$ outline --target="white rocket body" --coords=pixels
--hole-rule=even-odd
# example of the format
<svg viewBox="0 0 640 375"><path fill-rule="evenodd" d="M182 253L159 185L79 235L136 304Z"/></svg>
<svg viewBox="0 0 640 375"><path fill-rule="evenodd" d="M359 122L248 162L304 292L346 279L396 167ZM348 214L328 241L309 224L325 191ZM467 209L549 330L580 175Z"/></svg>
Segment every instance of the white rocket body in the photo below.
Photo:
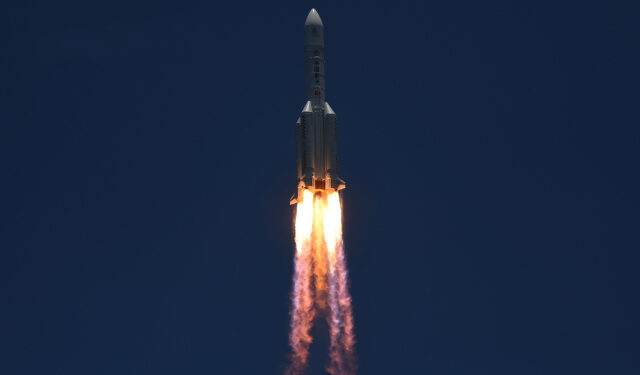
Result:
<svg viewBox="0 0 640 375"><path fill-rule="evenodd" d="M337 154L336 115L325 100L324 46L323 25L319 15L316 10L312 8L305 22L305 56L306 90L307 101L297 122L296 129L298 189L296 194L291 198L290 203L294 204L303 200L303 191L308 188L312 193L337 191L345 188L345 182L338 177L337 170Z"/></svg>

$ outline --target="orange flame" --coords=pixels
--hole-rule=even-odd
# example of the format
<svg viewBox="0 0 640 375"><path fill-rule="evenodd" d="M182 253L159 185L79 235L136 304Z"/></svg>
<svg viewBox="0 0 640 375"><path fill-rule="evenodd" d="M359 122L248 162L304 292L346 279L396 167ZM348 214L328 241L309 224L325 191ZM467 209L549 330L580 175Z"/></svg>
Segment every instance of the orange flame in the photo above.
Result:
<svg viewBox="0 0 640 375"><path fill-rule="evenodd" d="M313 255L316 302L317 308L323 312L327 309L327 255L323 235L324 229L323 224L323 219L325 212L324 202L321 195L318 195L314 201L314 211L313 244L314 250Z"/></svg>
<svg viewBox="0 0 640 375"><path fill-rule="evenodd" d="M353 374L356 370L354 347L355 341L351 300L348 290L348 277L344 257L342 234L342 209L339 194L335 192L328 195L324 216L324 233L329 261L329 301L331 313L330 324L331 335L330 352L331 361L327 369L331 374L340 375Z"/></svg>
<svg viewBox="0 0 640 375"><path fill-rule="evenodd" d="M291 328L289 340L292 349L291 364L287 373L294 375L302 373L307 365L309 349L312 339L310 332L315 313L313 306L313 301L311 280L312 272L311 236L313 225L313 208L311 192L305 191L303 202L297 205L295 228L296 255L295 262L295 270L292 295Z"/></svg>
<svg viewBox="0 0 640 375"><path fill-rule="evenodd" d="M292 361L287 373L291 375L303 374L307 366L310 346L312 339L310 332L316 313L316 306L320 314L326 314L330 332L329 362L326 369L333 375L355 375L356 365L354 348L355 340L352 307L348 287L348 273L346 269L342 236L342 208L339 194L335 191L327 195L318 194L315 198L309 191L305 191L302 203L297 205L296 226L296 264L295 269L290 343L292 350ZM311 282L312 274L315 284ZM315 307L313 296L315 290Z"/></svg>

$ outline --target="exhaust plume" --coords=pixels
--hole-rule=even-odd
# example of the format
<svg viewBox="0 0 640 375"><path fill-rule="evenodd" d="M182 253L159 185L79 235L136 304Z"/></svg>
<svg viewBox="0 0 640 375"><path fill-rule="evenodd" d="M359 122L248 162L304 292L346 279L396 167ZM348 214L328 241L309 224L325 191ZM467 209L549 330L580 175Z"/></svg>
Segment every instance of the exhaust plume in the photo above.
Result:
<svg viewBox="0 0 640 375"><path fill-rule="evenodd" d="M287 372L290 375L300 375L304 373L308 364L309 350L312 339L310 332L314 318L318 315L323 315L328 322L330 335L329 360L326 369L331 375L352 375L356 372L354 323L350 296L348 288L348 273L346 268L342 235L342 217L340 196L338 192L314 195L306 189L303 201L297 204L296 223L296 259L292 302L290 344L292 349L291 362Z"/></svg>

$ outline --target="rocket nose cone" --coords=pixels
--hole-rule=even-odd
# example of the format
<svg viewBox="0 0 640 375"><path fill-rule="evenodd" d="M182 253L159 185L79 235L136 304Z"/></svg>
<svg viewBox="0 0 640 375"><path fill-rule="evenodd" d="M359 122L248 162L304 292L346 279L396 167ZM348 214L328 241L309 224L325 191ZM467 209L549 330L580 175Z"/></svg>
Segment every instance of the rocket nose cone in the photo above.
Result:
<svg viewBox="0 0 640 375"><path fill-rule="evenodd" d="M311 10L308 15L305 22L305 27L312 26L322 27L323 25L322 21L318 13L315 9L311 9Z"/></svg>

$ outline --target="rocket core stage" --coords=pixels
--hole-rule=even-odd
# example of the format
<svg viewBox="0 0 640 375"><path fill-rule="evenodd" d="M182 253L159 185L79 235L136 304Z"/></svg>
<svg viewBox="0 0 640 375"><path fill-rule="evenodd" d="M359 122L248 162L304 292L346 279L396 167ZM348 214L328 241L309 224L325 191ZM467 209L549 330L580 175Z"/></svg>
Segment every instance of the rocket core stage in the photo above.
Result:
<svg viewBox="0 0 640 375"><path fill-rule="evenodd" d="M337 155L336 114L325 100L324 46L323 23L317 11L313 8L308 15L304 26L305 34L305 48L306 91L307 101L297 122L296 129L298 190L290 200L290 204L302 202L305 190L328 193L346 188L345 183L337 174Z"/></svg>

